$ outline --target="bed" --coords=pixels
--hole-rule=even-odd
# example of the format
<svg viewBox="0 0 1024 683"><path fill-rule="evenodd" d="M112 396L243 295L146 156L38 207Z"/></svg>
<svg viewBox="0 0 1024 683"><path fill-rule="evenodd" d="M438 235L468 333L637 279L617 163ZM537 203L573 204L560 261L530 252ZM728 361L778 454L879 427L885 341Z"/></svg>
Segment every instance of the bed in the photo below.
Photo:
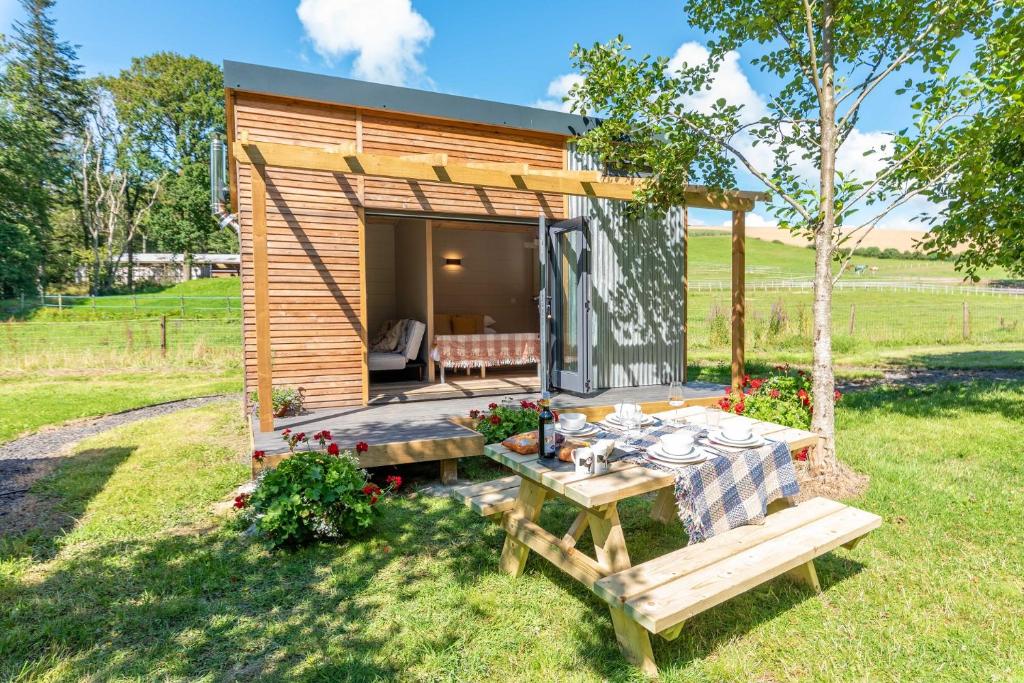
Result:
<svg viewBox="0 0 1024 683"><path fill-rule="evenodd" d="M540 342L538 333L486 333L480 334L435 335L431 357L440 367L440 382L445 383L445 368L480 369L482 378L486 376L486 367L536 364L540 359Z"/></svg>

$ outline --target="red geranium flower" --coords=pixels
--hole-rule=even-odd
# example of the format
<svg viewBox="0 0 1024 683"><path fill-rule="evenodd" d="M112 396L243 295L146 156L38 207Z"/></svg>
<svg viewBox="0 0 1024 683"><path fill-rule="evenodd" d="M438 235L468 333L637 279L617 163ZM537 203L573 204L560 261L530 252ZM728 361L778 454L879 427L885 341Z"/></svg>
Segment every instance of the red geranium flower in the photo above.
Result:
<svg viewBox="0 0 1024 683"><path fill-rule="evenodd" d="M769 393L770 397L776 399L780 397L780 391L777 389L771 389Z"/></svg>
<svg viewBox="0 0 1024 683"><path fill-rule="evenodd" d="M727 398L722 398L718 403L719 407L724 410L729 411L731 407L731 401Z"/></svg>
<svg viewBox="0 0 1024 683"><path fill-rule="evenodd" d="M331 455L338 455L340 450L336 443L333 442L327 445L327 453Z"/></svg>
<svg viewBox="0 0 1024 683"><path fill-rule="evenodd" d="M751 388L755 391L759 389L763 384L764 380L759 378L751 380Z"/></svg>
<svg viewBox="0 0 1024 683"><path fill-rule="evenodd" d="M295 440L300 441L306 439L306 435L303 431L295 435Z"/></svg>
<svg viewBox="0 0 1024 683"><path fill-rule="evenodd" d="M520 407L524 409L525 409L529 408L530 404L530 402L524 399L520 401Z"/></svg>
<svg viewBox="0 0 1024 683"><path fill-rule="evenodd" d="M498 408L498 404L493 402L488 405L490 410L494 410Z"/></svg>
<svg viewBox="0 0 1024 683"><path fill-rule="evenodd" d="M286 437L291 434L291 432L290 428L287 428L282 431L282 436L284 436Z"/></svg>
<svg viewBox="0 0 1024 683"><path fill-rule="evenodd" d="M808 457L808 447L800 450L793 454L794 459L800 461L806 461Z"/></svg>
<svg viewBox="0 0 1024 683"><path fill-rule="evenodd" d="M252 455L252 459L257 462L259 462L263 460L265 456L265 451L261 450L254 450Z"/></svg>
<svg viewBox="0 0 1024 683"><path fill-rule="evenodd" d="M834 400L838 402L842 397L842 394L837 388L834 392Z"/></svg>
<svg viewBox="0 0 1024 683"><path fill-rule="evenodd" d="M355 448L358 453L363 453L368 451L369 446L365 441L361 441L356 443Z"/></svg>
<svg viewBox="0 0 1024 683"><path fill-rule="evenodd" d="M489 421L493 425L497 425L501 424L502 421L500 417L501 416L495 415L497 414L491 416Z"/></svg>
<svg viewBox="0 0 1024 683"><path fill-rule="evenodd" d="M371 495L376 494L380 492L380 487L372 483L368 483L363 487L362 492L367 495Z"/></svg>
<svg viewBox="0 0 1024 683"><path fill-rule="evenodd" d="M475 409L469 411L469 415L472 419L476 419L480 416L480 411Z"/></svg>
<svg viewBox="0 0 1024 683"><path fill-rule="evenodd" d="M233 506L237 509L242 509L246 507L250 494L246 493L243 493L235 497Z"/></svg>
<svg viewBox="0 0 1024 683"><path fill-rule="evenodd" d="M386 478L387 483L391 486L396 490L400 488L402 484L402 478L397 475L391 475Z"/></svg>
<svg viewBox="0 0 1024 683"><path fill-rule="evenodd" d="M743 383L744 385L748 385L751 383L751 379L749 375L744 375L743 378Z"/></svg>
<svg viewBox="0 0 1024 683"><path fill-rule="evenodd" d="M743 402L741 402L735 405L735 413L739 415L740 415L744 412L745 406Z"/></svg>

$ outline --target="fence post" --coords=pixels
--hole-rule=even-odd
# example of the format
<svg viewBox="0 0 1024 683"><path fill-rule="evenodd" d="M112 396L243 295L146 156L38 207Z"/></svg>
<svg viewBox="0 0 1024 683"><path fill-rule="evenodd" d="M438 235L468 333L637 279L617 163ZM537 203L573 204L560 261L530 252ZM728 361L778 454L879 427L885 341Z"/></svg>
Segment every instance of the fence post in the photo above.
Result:
<svg viewBox="0 0 1024 683"><path fill-rule="evenodd" d="M137 311L137 296L135 292L133 291L132 295L133 303L133 311Z"/></svg>
<svg viewBox="0 0 1024 683"><path fill-rule="evenodd" d="M851 303L849 322L849 328L848 332L849 336L853 337L855 330L855 323L856 313L855 304Z"/></svg>
<svg viewBox="0 0 1024 683"><path fill-rule="evenodd" d="M58 293L57 297L58 299L58 310L61 311L63 310L62 299L62 293Z"/></svg>
<svg viewBox="0 0 1024 683"><path fill-rule="evenodd" d="M184 296L180 294L180 314L183 319L185 316L185 305Z"/></svg>
<svg viewBox="0 0 1024 683"><path fill-rule="evenodd" d="M166 356L167 350L167 315L162 315L160 319L160 347L162 356Z"/></svg>
<svg viewBox="0 0 1024 683"><path fill-rule="evenodd" d="M962 313L962 336L966 341L970 336L970 325L969 306L966 300L963 302Z"/></svg>
<svg viewBox="0 0 1024 683"><path fill-rule="evenodd" d="M231 311L231 298L226 296L225 299L226 306L226 310L230 315Z"/></svg>
<svg viewBox="0 0 1024 683"><path fill-rule="evenodd" d="M96 309L96 297L97 296L93 295L89 298L91 298L91 305L94 312Z"/></svg>
<svg viewBox="0 0 1024 683"><path fill-rule="evenodd" d="M26 309L25 298L25 294L22 292L20 295L20 313L24 313Z"/></svg>

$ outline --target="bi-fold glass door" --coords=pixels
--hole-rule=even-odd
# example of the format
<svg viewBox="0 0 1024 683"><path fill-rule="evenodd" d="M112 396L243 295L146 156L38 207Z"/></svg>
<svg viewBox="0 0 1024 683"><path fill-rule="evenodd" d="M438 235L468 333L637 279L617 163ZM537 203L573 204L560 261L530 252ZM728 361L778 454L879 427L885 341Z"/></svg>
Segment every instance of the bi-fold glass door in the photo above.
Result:
<svg viewBox="0 0 1024 683"><path fill-rule="evenodd" d="M589 228L587 220L583 217L553 222L541 216L539 227L539 244L542 290L540 299L541 313L540 325L542 356L540 367L542 387L565 390L583 394L591 392L590 301L590 269Z"/></svg>

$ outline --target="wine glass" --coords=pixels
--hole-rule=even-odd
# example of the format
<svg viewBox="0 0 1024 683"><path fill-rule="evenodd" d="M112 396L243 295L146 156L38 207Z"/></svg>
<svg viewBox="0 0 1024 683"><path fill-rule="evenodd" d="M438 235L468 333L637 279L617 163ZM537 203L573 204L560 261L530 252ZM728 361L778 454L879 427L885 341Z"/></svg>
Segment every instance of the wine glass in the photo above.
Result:
<svg viewBox="0 0 1024 683"><path fill-rule="evenodd" d="M668 404L674 408L680 408L685 404L685 400L683 392L683 384L679 381L674 381L670 383L668 391ZM678 412L674 410L668 424L679 428L686 421L678 419Z"/></svg>
<svg viewBox="0 0 1024 683"><path fill-rule="evenodd" d="M620 409L620 415L623 425L626 430L626 434L627 438L633 438L634 432L642 424L642 415L640 406L634 403L623 403Z"/></svg>

